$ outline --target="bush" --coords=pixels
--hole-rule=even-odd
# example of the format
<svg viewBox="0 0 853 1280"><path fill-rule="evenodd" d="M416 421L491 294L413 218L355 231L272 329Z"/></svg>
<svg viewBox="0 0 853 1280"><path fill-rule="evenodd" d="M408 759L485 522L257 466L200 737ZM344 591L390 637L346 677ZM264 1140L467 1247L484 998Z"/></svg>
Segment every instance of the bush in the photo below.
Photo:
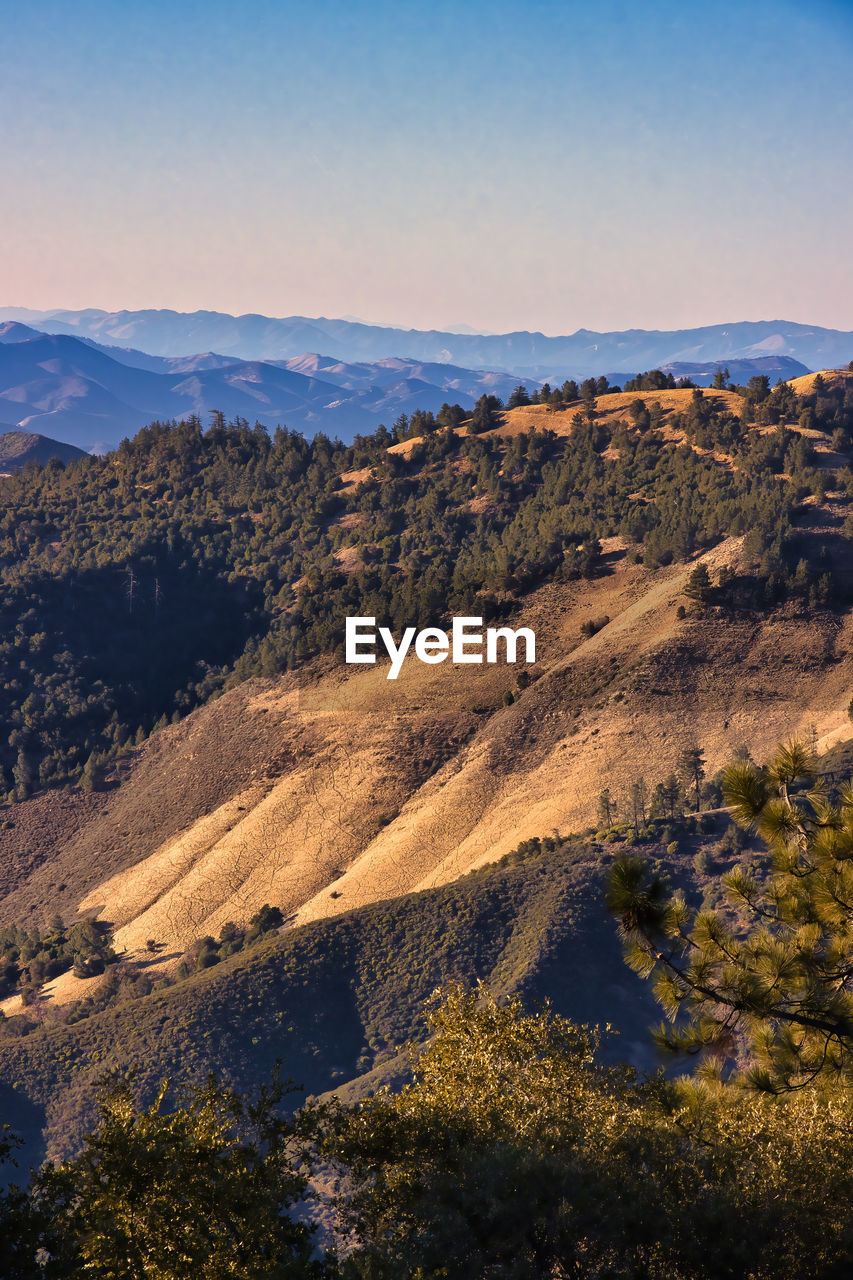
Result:
<svg viewBox="0 0 853 1280"><path fill-rule="evenodd" d="M700 875L707 876L714 874L717 868L716 860L710 850L703 847L696 854L693 860L693 868L696 873Z"/></svg>
<svg viewBox="0 0 853 1280"><path fill-rule="evenodd" d="M605 627L610 621L610 617L605 615L594 619L588 619L581 624L580 631L583 636L589 638Z"/></svg>
<svg viewBox="0 0 853 1280"><path fill-rule="evenodd" d="M717 855L723 858L736 856L746 847L746 836L743 830L734 823L730 822L717 846Z"/></svg>

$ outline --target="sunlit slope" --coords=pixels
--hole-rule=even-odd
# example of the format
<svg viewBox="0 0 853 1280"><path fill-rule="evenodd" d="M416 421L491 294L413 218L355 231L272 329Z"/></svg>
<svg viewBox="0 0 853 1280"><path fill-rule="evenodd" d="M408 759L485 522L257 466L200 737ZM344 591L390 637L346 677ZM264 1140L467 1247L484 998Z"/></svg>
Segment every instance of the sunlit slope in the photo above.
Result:
<svg viewBox="0 0 853 1280"><path fill-rule="evenodd" d="M693 396L692 389L633 392L616 392L597 397L595 401L596 421L610 425L619 420L629 420L629 407L639 399L648 406L660 405L663 425L673 413L683 413L688 410ZM544 405L531 405L510 410L503 415L502 425L497 429L501 434L514 435L531 430L551 430L560 435L570 433L574 416L584 412L584 405L580 400L562 409L556 410ZM711 402L718 411L740 414L743 401L737 393L706 388L701 390L702 398Z"/></svg>
<svg viewBox="0 0 853 1280"><path fill-rule="evenodd" d="M530 836L583 829L594 821L597 795L605 785L618 793L642 773L651 786L675 767L681 749L694 738L704 747L712 772L744 741L758 755L794 729L815 733L824 746L849 730L847 711L853 675L851 620L790 609L774 615L676 614L694 562L651 573L612 552L612 572L592 582L545 586L528 598L514 625L531 625L539 637L535 681L505 707L502 695L516 688L516 671L504 666L425 666L410 659L397 682L386 680L387 664L365 669L332 666L311 681L252 681L159 735L119 790L105 797L102 814L58 852L49 883L43 868L20 887L16 900L39 899L39 919L52 907L51 888L72 860L90 859L86 889L73 904L116 922L118 946L139 952L153 938L173 957L197 936L217 932L227 920L244 921L265 902L276 904L294 921L314 919L453 879L502 855ZM98 875L98 852L118 825L124 837L120 869ZM732 539L702 556L712 572L738 559L739 543ZM194 817L185 809L215 764L221 779ZM611 621L590 639L580 635L583 621L608 616ZM147 814L148 830L133 830L133 813Z"/></svg>
<svg viewBox="0 0 853 1280"><path fill-rule="evenodd" d="M814 394L816 378L821 377L827 389L840 387L853 388L853 370L845 369L838 370L821 370L790 380L789 384L798 395L805 396Z"/></svg>
<svg viewBox="0 0 853 1280"><path fill-rule="evenodd" d="M340 898L318 893L297 913L300 921L378 898L395 882L407 890L443 883L508 852L523 839L554 830L579 830L595 821L597 795L605 787L623 793L640 773L652 784L676 766L681 749L695 738L705 749L712 772L745 740L760 754L791 731L814 732L825 746L850 731L846 709L853 666L850 653L851 624L840 630L803 619L678 621L676 611L691 564L648 579L643 570L625 570L606 583L569 593L550 586L537 595L542 621L554 617L556 634L540 680L509 707L499 710L467 749L409 802L397 823L382 831L334 887ZM611 622L592 638L577 644L578 619L595 611L611 616ZM733 541L703 557L713 570L738 554Z"/></svg>
<svg viewBox="0 0 853 1280"><path fill-rule="evenodd" d="M713 773L742 742L758 756L794 730L814 735L824 747L846 733L853 672L851 617L790 604L772 611L700 609L683 594L688 577L700 559L712 572L740 566L741 542L732 538L692 561L650 571L634 563L619 539L605 540L604 572L593 580L546 584L522 599L511 625L533 627L539 641L531 686L519 689L516 670L502 666L425 666L409 658L397 682L386 680L387 665L348 667L327 657L278 680L251 680L158 734L136 752L120 786L99 795L64 800L49 792L15 807L13 831L0 830L0 889L3 919L40 924L56 909L69 919L80 909L115 922L118 946L137 954L156 941L161 963L172 963L188 943L232 920L243 924L264 902L278 905L291 923L313 920L453 879L502 856L530 836L581 830L595 821L597 795L605 786L618 794L642 774L651 788L674 768L686 743L697 739ZM598 417L623 417L635 398L658 403L665 415L688 406L694 392L682 390L600 396ZM498 434L544 426L568 433L578 405L559 412L534 405L505 414ZM843 520L850 504L841 489L805 501L801 537ZM54 990L58 1001L77 995L72 977L62 977ZM702 393L737 412L739 396L710 390ZM582 623L609 618L591 639L581 634ZM405 440L392 451L408 451L417 442ZM357 484L370 469L347 477Z"/></svg>
<svg viewBox="0 0 853 1280"><path fill-rule="evenodd" d="M609 857L579 841L472 875L457 883L289 930L169 988L105 1010L70 1026L46 1026L21 1039L0 1039L0 1104L18 1129L28 1127L33 1146L21 1161L40 1160L42 1129L51 1155L69 1154L96 1119L95 1084L109 1071L136 1070L139 1088L152 1091L164 1075L179 1085L213 1071L247 1092L267 1083L277 1062L283 1075L311 1094L334 1089L352 1099L408 1072L409 1058L398 1046L425 1037L425 1007L436 988L453 981L469 987L483 979L496 994L519 993L533 1005L547 997L558 1012L582 1022L609 1021L620 1033L604 1047L607 1055L627 1058L647 1070L656 1064L646 1031L656 1014L649 987L624 964L616 929L604 906L604 883ZM670 864L675 878L689 888L691 853Z"/></svg>
<svg viewBox="0 0 853 1280"><path fill-rule="evenodd" d="M659 406L661 410L661 424L665 438L668 421L674 413L684 413L688 411L694 392L690 389L632 392L616 392L597 397L595 401L595 420L609 426L620 420L629 420L629 407L638 400L649 406ZM537 404L507 410L500 414L498 424L489 434L510 437L532 431L549 430L560 436L570 435L576 415L585 415L584 403L579 400L559 409ZM740 396L733 392L701 388L702 398L710 402L717 411L740 414L743 402ZM407 456L415 447L419 438L415 437L390 446L389 453ZM368 471L351 474L352 481L364 479ZM460 434L467 434L467 425L457 429Z"/></svg>

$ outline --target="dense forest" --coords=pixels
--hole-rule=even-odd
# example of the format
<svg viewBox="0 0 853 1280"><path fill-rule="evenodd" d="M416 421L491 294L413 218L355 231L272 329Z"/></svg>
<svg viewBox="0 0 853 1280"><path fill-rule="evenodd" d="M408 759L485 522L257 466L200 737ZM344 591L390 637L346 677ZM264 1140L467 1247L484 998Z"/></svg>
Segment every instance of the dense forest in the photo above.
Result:
<svg viewBox="0 0 853 1280"><path fill-rule="evenodd" d="M599 571L599 538L618 534L632 541L647 567L664 566L728 535L745 533L756 570L749 582L721 584L722 598L767 608L794 590L825 606L834 596L830 562L799 555L793 525L799 502L826 489L827 472L815 469L811 441L785 423L823 430L836 450L849 450L853 420L850 392L821 386L807 398L755 378L743 391L743 416L723 412L699 392L672 423L704 451L665 440L656 401L637 398L623 422L599 422L592 380L582 390L568 436L545 428L508 436L489 431L500 419L500 403L485 395L466 426L459 406L413 415L349 445L278 429L273 437L244 421L153 423L108 456L32 465L0 482L0 797L22 799L38 787L70 783L97 788L105 763L160 725L246 677L289 669L318 654L339 652L347 613L373 614L393 627L434 623L449 612L506 615L522 593L549 577L567 580ZM845 462L836 481L853 493L853 473ZM723 466L710 449L736 459L736 466ZM760 434L750 424L775 426Z"/></svg>

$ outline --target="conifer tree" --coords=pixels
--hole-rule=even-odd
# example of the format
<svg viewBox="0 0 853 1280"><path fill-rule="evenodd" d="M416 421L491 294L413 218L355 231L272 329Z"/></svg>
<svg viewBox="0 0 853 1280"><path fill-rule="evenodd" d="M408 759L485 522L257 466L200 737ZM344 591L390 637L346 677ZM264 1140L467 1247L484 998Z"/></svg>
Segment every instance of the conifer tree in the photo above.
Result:
<svg viewBox="0 0 853 1280"><path fill-rule="evenodd" d="M712 585L708 568L703 561L695 566L689 577L687 584L684 589L684 594L690 598L699 602L706 601L711 590Z"/></svg>
<svg viewBox="0 0 853 1280"><path fill-rule="evenodd" d="M700 747L694 743L683 751L680 760L680 769L682 780L686 787L693 787L695 791L696 809L698 813L701 806L701 784L705 777L705 761L703 753Z"/></svg>
<svg viewBox="0 0 853 1280"><path fill-rule="evenodd" d="M736 928L717 911L690 911L683 896L668 889L643 860L623 856L614 866L608 892L608 907L620 921L629 963L641 974L654 977L656 993L670 1022L657 1030L658 1043L673 1050L704 1055L709 1068L734 1074L750 1086L775 1092L800 1088L824 1077L853 1082L853 784L844 785L835 800L818 777L812 756L802 744L794 740L781 747L767 769L760 769L749 759L737 759L723 771L723 796L737 823L759 835L770 851L771 867L766 880L741 865L722 878L731 904L741 915Z"/></svg>
<svg viewBox="0 0 853 1280"><path fill-rule="evenodd" d="M598 815L599 821L602 827L611 827L615 818L616 805L608 788L605 788L600 794L598 800Z"/></svg>

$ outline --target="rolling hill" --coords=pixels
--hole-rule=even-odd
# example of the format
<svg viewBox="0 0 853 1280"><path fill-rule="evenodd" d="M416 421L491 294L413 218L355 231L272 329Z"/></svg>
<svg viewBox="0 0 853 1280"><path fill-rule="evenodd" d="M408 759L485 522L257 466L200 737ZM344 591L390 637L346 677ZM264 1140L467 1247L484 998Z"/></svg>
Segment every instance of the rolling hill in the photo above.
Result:
<svg viewBox="0 0 853 1280"><path fill-rule="evenodd" d="M54 458L62 462L67 462L84 455L84 451L70 445L40 435L10 429L0 432L0 474L9 474L30 462L37 462L43 464Z"/></svg>
<svg viewBox="0 0 853 1280"><path fill-rule="evenodd" d="M641 1066L656 1064L645 1034L654 1004L640 980L624 967L618 939L602 905L604 874L612 853L566 841L547 852L531 852L447 886L412 895L291 930L169 988L105 1009L69 1026L45 1025L21 1040L0 1039L0 1108L27 1134L31 1159L47 1148L54 1156L75 1150L77 1135L94 1120L94 1083L104 1072L139 1065L143 1089L167 1075L177 1080L200 1079L210 1070L248 1090L269 1079L276 1061L298 1088L297 1097L331 1091L353 1098L407 1074L406 1043L425 1035L425 1009L436 987L455 980L470 985L483 978L498 994L520 993L530 1002L552 999L555 1008L580 1021L598 1018L598 1003L585 978L593 967L610 994L612 1018L623 1035L608 1044L608 1056L629 1054ZM674 873L689 879L689 859L683 858Z"/></svg>

